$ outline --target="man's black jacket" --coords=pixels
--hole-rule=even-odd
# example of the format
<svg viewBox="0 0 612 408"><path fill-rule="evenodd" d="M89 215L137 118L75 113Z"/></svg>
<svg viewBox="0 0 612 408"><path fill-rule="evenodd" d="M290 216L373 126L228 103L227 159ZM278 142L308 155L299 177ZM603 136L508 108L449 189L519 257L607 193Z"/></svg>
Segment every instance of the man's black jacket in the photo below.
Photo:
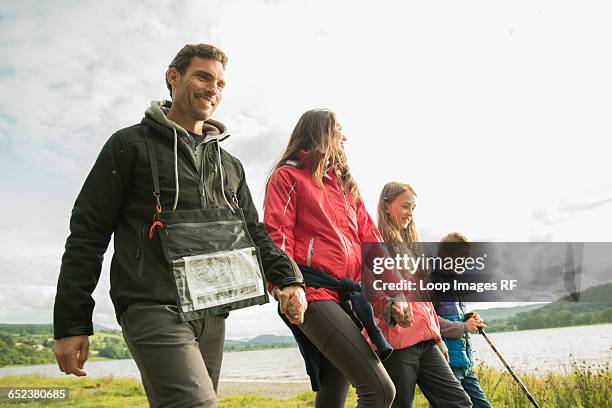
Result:
<svg viewBox="0 0 612 408"><path fill-rule="evenodd" d="M99 279L103 256L114 233L114 254L110 269L111 288L110 292L117 318L133 302L152 302L162 304L177 304L168 264L164 257L157 233L149 240L148 234L153 215L155 203L152 193L152 180L143 127L148 126L157 151L162 205L164 209L172 209L176 191L173 130L146 116L141 123L118 131L106 143L85 182L73 208L70 223L70 232L63 255L54 308L54 335L56 339L69 336L93 334L92 315L95 302L91 295ZM260 223L245 178L244 170L239 160L221 149L226 198L231 202L235 195L244 213L249 233L260 252L267 281L282 287L292 284L304 284L300 272L286 254L276 247L267 234L264 224ZM200 169L197 165L186 143L178 143L177 159L179 183L179 197L177 210L221 207L226 205L222 197L218 161L217 141L213 140L204 145Z"/></svg>

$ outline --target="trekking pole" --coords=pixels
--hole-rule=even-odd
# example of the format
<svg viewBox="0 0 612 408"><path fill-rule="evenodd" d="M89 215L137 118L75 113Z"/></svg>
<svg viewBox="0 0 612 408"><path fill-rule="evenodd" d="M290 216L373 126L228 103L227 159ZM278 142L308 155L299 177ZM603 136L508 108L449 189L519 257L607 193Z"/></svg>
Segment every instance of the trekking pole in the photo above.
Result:
<svg viewBox="0 0 612 408"><path fill-rule="evenodd" d="M526 395L528 399L536 408L540 408L540 407L532 395L525 386L508 364L502 356L498 351L490 339L484 331L483 328L478 328L479 334L481 334L484 338L489 344L495 353L499 358L523 391Z"/></svg>

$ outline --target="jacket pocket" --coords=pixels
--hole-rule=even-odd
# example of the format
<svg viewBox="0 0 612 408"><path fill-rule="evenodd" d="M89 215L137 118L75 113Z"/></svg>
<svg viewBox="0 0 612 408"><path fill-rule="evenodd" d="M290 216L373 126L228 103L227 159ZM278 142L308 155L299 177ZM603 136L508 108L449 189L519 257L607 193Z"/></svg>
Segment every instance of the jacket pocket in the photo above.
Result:
<svg viewBox="0 0 612 408"><path fill-rule="evenodd" d="M306 266L309 267L311 266L311 261L314 250L314 236L310 241L308 247L306 261Z"/></svg>
<svg viewBox="0 0 612 408"><path fill-rule="evenodd" d="M138 233L138 242L136 250L136 259L140 258L142 250L143 240L145 233L146 224L142 224L139 228Z"/></svg>

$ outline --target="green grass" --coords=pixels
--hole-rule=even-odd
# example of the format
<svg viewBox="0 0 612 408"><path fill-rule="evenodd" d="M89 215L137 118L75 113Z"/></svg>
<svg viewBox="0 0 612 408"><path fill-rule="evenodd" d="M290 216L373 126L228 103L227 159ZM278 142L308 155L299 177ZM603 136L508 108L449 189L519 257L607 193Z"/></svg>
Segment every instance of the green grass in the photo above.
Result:
<svg viewBox="0 0 612 408"><path fill-rule="evenodd" d="M47 407L54 406L87 408L94 407L149 407L140 382L133 379L121 379L110 377L105 377L93 379L68 377L64 378L33 376L9 376L0 378L0 387L65 387L69 389L69 402L43 402L13 403L7 404L6 400L0 402L0 406L15 407Z"/></svg>
<svg viewBox="0 0 612 408"><path fill-rule="evenodd" d="M539 403L542 408L570 407L575 408L611 408L612 373L609 364L594 366L574 363L568 374L547 374L541 376L518 374ZM60 406L65 407L148 407L141 383L131 379L115 379L111 377L93 379L81 378L55 378L31 376L0 377L0 387L68 387L70 391L70 401L63 403L43 403L5 404L3 400L0 405L11 407L23 406L34 407ZM476 372L486 393L495 408L529 408L532 406L508 373L486 367L479 367ZM314 392L305 392L293 396L285 400L274 399L255 394L245 394L227 397L219 401L219 408L299 408L314 407ZM418 388L414 408L426 408L428 404ZM346 407L355 407L358 400L353 388L348 393Z"/></svg>

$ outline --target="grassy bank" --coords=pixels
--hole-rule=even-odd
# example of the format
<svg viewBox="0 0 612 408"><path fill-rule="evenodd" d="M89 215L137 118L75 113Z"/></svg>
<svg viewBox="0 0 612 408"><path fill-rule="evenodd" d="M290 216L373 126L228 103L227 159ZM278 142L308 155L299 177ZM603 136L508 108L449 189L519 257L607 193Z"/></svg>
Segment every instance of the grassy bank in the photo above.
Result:
<svg viewBox="0 0 612 408"><path fill-rule="evenodd" d="M522 375L520 376L543 408L573 407L582 408L612 408L611 398L612 374L609 365L594 367L576 364L570 372L564 375L556 374L548 374L544 376ZM55 378L25 376L0 378L0 387L68 387L70 391L70 401L63 403L42 403L10 404L5 406L45 407L52 406L79 407L148 407L141 385L136 380L126 379L101 378L95 379ZM496 408L525 408L532 407L508 373L480 366L477 373L487 394ZM264 384L259 394L248 394L230 395L220 398L219 408L236 408L240 407L261 408L313 407L314 394L310 392L299 393L285 400L280 400L265 396L267 392ZM426 408L427 403L424 397L418 391L414 408ZM347 401L346 407L354 407L356 403L355 391L351 389ZM1 401L2 407L7 402Z"/></svg>

